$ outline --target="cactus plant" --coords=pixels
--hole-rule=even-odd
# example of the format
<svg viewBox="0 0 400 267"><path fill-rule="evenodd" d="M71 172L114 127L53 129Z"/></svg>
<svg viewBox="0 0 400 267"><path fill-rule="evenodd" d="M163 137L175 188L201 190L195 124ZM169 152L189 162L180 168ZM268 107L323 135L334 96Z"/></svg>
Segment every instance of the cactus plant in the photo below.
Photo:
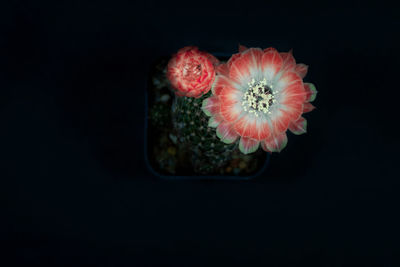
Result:
<svg viewBox="0 0 400 267"><path fill-rule="evenodd" d="M172 120L176 135L179 142L179 148L182 150L189 150L191 155L191 164L195 171L195 172L205 174L214 173L220 168L228 163L232 158L232 151L237 148L237 144L226 144L220 141L215 132L214 128L208 126L209 119L201 109L202 101L211 93L208 93L199 98L183 97L176 97L172 107Z"/></svg>

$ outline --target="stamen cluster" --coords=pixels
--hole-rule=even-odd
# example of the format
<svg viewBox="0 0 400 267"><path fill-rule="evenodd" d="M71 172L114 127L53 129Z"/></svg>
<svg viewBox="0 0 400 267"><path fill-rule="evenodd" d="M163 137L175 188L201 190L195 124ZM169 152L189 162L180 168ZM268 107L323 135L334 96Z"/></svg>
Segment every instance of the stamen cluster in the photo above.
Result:
<svg viewBox="0 0 400 267"><path fill-rule="evenodd" d="M270 114L269 108L272 104L276 102L274 95L276 94L272 90L272 85L268 85L267 81L265 78L257 83L254 78L248 84L249 87L245 94L244 93L242 104L244 111L248 111L250 113L254 113L257 118L260 112L266 114Z"/></svg>

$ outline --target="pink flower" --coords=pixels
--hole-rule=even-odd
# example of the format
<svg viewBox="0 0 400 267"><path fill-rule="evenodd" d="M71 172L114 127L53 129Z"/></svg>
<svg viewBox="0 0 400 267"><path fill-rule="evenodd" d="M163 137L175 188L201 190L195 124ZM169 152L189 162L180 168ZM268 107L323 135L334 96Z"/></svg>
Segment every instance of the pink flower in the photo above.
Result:
<svg viewBox="0 0 400 267"><path fill-rule="evenodd" d="M301 64L296 64L291 52L279 53L275 48L268 48L263 50L259 48L252 48L248 49L243 46L239 46L239 53L232 55L228 62L217 67L217 76L212 88L213 95L203 101L202 109L210 117L209 126L216 128L217 135L224 143L233 143L240 137L239 146L240 151L246 154L256 151L261 146L266 152L279 152L287 145L287 128L295 134L302 134L306 132L306 119L302 117L303 113L309 112L315 108L310 102L314 100L317 92L314 85L310 83L303 83L303 79L307 72L308 66Z"/></svg>
<svg viewBox="0 0 400 267"><path fill-rule="evenodd" d="M167 77L175 91L176 95L181 96L193 97L198 98L209 91L215 79L216 74L215 71L215 67L219 62L215 57L208 53L199 51L197 47L192 46L188 46L179 50L171 59L168 64L167 71Z"/></svg>

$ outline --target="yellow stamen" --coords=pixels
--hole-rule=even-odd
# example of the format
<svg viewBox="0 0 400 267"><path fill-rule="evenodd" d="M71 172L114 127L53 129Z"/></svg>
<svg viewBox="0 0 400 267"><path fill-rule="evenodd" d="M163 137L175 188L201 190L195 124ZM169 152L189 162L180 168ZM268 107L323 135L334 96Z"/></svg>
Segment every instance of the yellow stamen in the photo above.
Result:
<svg viewBox="0 0 400 267"><path fill-rule="evenodd" d="M274 95L277 93L271 91L272 85L268 84L266 78L256 83L254 77L248 84L249 88L246 92L243 97L242 105L245 111L249 110L249 113L254 113L257 118L259 116L258 112L262 112L265 114L270 114L269 107L270 109L271 104L276 102Z"/></svg>

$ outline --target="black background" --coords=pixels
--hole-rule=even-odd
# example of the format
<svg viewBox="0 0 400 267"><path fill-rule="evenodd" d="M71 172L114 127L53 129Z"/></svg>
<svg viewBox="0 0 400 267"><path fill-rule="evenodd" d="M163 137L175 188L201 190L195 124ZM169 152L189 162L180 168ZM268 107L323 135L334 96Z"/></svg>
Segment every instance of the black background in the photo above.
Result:
<svg viewBox="0 0 400 267"><path fill-rule="evenodd" d="M0 47L1 76L0 101L1 240L5 246L2 266L21 265L48 266L288 266L396 265L400 251L399 236L399 195L397 126L399 122L396 92L399 88L399 29L398 8L383 3L374 5L361 1L340 3L268 2L236 1L220 4L216 1L188 1L181 4L127 1L73 1L7 1L0 9L1 30ZM289 136L288 146L281 154L273 156L270 167L260 178L250 181L164 181L154 176L147 170L144 157L145 85L150 65L160 56L169 55L185 45L196 45L205 51L235 53L239 43L252 47L275 47L282 52L293 48L295 59L310 66L305 81L314 83L319 91L315 104L318 108L308 115L308 134L301 136Z"/></svg>

